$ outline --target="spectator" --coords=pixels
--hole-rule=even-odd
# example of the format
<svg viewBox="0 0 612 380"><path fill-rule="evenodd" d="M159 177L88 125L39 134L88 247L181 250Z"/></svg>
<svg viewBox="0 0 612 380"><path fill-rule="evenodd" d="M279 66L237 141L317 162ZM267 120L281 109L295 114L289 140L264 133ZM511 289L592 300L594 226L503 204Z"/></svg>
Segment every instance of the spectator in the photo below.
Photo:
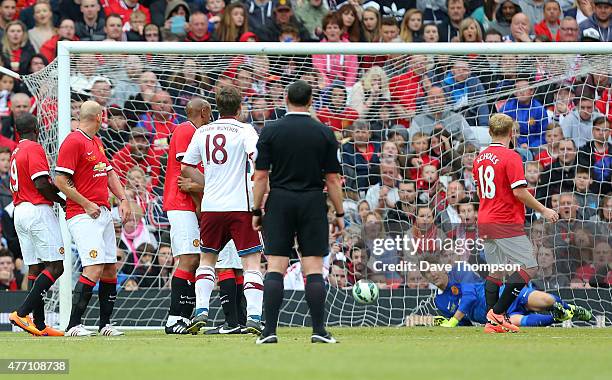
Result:
<svg viewBox="0 0 612 380"><path fill-rule="evenodd" d="M25 25L20 21L12 21L7 24L4 34L0 43L2 46L2 58L4 66L20 74L27 74L27 64L35 53L35 51L29 41Z"/></svg>
<svg viewBox="0 0 612 380"><path fill-rule="evenodd" d="M216 28L215 34L215 38L217 41L232 42L237 42L243 34L249 31L249 18L246 17L246 8L240 3L232 3L226 7L219 23ZM261 37L259 33L257 37Z"/></svg>
<svg viewBox="0 0 612 380"><path fill-rule="evenodd" d="M225 0L208 0L205 5L206 9L206 13L208 18L209 24L209 32L213 32L220 21L225 9L226 5Z"/></svg>
<svg viewBox="0 0 612 380"><path fill-rule="evenodd" d="M364 9L362 17L363 32L366 42L381 42L381 28L382 22L381 16L378 10L373 7L369 7Z"/></svg>
<svg viewBox="0 0 612 380"><path fill-rule="evenodd" d="M152 99L155 93L159 91L159 85L156 74L151 71L144 71L139 78L139 93L130 97L125 103L124 109L126 117L130 126L135 126L140 116L140 115L149 111Z"/></svg>
<svg viewBox="0 0 612 380"><path fill-rule="evenodd" d="M443 232L447 234L458 226L461 222L458 207L460 202L463 201L466 196L464 185L459 181L452 181L447 185L446 200L446 208L442 212L438 214L439 224Z"/></svg>
<svg viewBox="0 0 612 380"><path fill-rule="evenodd" d="M612 193L608 193L608 194L600 196L600 200L598 208L596 214L590 218L590 222L594 222L595 226L595 231L598 236L608 237L612 235Z"/></svg>
<svg viewBox="0 0 612 380"><path fill-rule="evenodd" d="M327 4L322 0L310 0L296 3L295 15L297 19L309 33L310 40L318 40L320 35L322 34L322 20L329 11Z"/></svg>
<svg viewBox="0 0 612 380"><path fill-rule="evenodd" d="M559 4L556 0L546 0L544 3L544 16L541 22L537 23L534 23L534 29L536 36L546 36L551 41L559 42L561 39L560 20L559 19L561 15L561 8Z"/></svg>
<svg viewBox="0 0 612 380"><path fill-rule="evenodd" d="M567 115L571 112L574 107L573 101L574 93L571 87L562 87L554 94L554 104L550 110L550 107L547 111L549 123L553 122L560 123L564 120Z"/></svg>
<svg viewBox="0 0 612 380"><path fill-rule="evenodd" d="M438 229L435 223L436 216L433 208L425 205L419 205L417 208L415 221L412 227L405 236L408 238L408 249L404 251L404 260L410 260L410 256L429 254L436 253L440 249L438 241L443 241L446 237L442 231Z"/></svg>
<svg viewBox="0 0 612 380"><path fill-rule="evenodd" d="M448 11L448 21L444 21L437 26L440 32L440 41L445 42L451 42L456 40L455 38L459 36L459 28L460 24L464 18L466 13L465 5L463 0L447 0L446 3Z"/></svg>
<svg viewBox="0 0 612 380"><path fill-rule="evenodd" d="M0 3L0 38L2 37L6 29L8 23L14 20L17 13L16 0L2 0Z"/></svg>
<svg viewBox="0 0 612 380"><path fill-rule="evenodd" d="M66 40L71 41L75 41L79 39L75 34L75 24L73 20L69 19L63 19L59 25L58 34L54 36L48 40L42 45L40 49L40 53L50 62L54 60L57 54L57 42Z"/></svg>
<svg viewBox="0 0 612 380"><path fill-rule="evenodd" d="M383 244L383 247L375 247L375 242L390 237L385 230L381 216L375 212L369 212L366 217L362 226L362 235L366 249L366 255L370 258L366 266L375 270L369 271L368 279L381 283L383 288L390 286L395 286L399 285L400 279L396 271L381 270L384 265L395 264L399 263L399 258L398 253L395 247L388 249ZM375 261L383 265L374 265L374 261Z"/></svg>
<svg viewBox="0 0 612 380"><path fill-rule="evenodd" d="M385 224L388 231L392 233L403 234L409 229L414 221L416 215L417 199L417 194L416 183L413 181L405 178L398 186L399 201L395 205L393 209L388 210L385 220Z"/></svg>
<svg viewBox="0 0 612 380"><path fill-rule="evenodd" d="M10 108L10 115L2 118L2 135L7 138L12 140L17 141L18 138L15 127L15 120L25 113L29 112L31 106L31 102L30 98L27 94L23 93L14 93L10 99L11 103Z"/></svg>
<svg viewBox="0 0 612 380"><path fill-rule="evenodd" d="M577 21L572 17L566 16L561 20L558 35L559 33L559 42L578 42L578 37L579 27Z"/></svg>
<svg viewBox="0 0 612 380"><path fill-rule="evenodd" d="M610 0L594 0L594 5L593 14L584 21L582 21L579 25L581 35L586 30L592 28L597 31L598 31L602 42L608 42L612 41L612 27L610 17L612 14L612 5Z"/></svg>
<svg viewBox="0 0 612 380"><path fill-rule="evenodd" d="M280 41L280 36L284 27L291 27L297 30L299 41L307 42L311 40L308 32L298 21L294 16L293 9L290 2L276 4L274 11L274 15L273 22L269 23L265 28L259 31L255 31L255 34L263 41L275 42ZM248 31L248 25L243 32L244 33ZM358 22L354 24L358 27Z"/></svg>
<svg viewBox="0 0 612 380"><path fill-rule="evenodd" d="M151 23L144 25L143 32L144 40L147 42L161 42L162 40L162 35L160 27L158 25Z"/></svg>
<svg viewBox="0 0 612 380"><path fill-rule="evenodd" d="M459 28L459 42L483 42L483 35L481 27L479 23L474 19L469 17L460 22Z"/></svg>
<svg viewBox="0 0 612 380"><path fill-rule="evenodd" d="M0 248L0 291L15 291L22 290L23 274L18 270L16 268L15 262L12 253L5 248Z"/></svg>
<svg viewBox="0 0 612 380"><path fill-rule="evenodd" d="M80 9L83 15L83 21L78 21L76 24L76 35L79 39L89 41L100 41L106 39L105 22L106 17L100 12L101 9L98 0L81 0Z"/></svg>
<svg viewBox="0 0 612 380"><path fill-rule="evenodd" d="M10 98L14 92L15 88L15 79L11 76L7 74L0 74L0 117L7 117L10 113L9 102Z"/></svg>
<svg viewBox="0 0 612 380"><path fill-rule="evenodd" d="M159 268L155 263L156 247L148 243L141 243L136 249L139 258L138 265L134 271L133 276L138 284L139 288L159 288Z"/></svg>
<svg viewBox="0 0 612 380"><path fill-rule="evenodd" d="M365 247L361 241L351 247L349 251L350 259L347 264L347 268L348 274L347 278L349 283L354 284L359 280L367 278L367 266L368 260L367 253Z"/></svg>
<svg viewBox="0 0 612 380"><path fill-rule="evenodd" d="M561 124L563 131L564 137L572 139L577 147L580 148L593 138L592 132L593 126L593 121L602 115L594 108L594 100L584 96L577 99L576 104L577 107L570 113L566 116Z"/></svg>
<svg viewBox="0 0 612 380"><path fill-rule="evenodd" d="M512 21L510 26L511 32L509 35L504 36L504 41L519 42L532 42L536 36L530 35L531 28L531 24L528 16L523 13L517 13L512 17Z"/></svg>
<svg viewBox="0 0 612 380"><path fill-rule="evenodd" d="M546 246L537 247L537 254L538 272L536 276L533 280L533 286L542 291L555 290L562 287L569 287L570 281L566 275L557 273L556 262L556 257L554 247Z"/></svg>
<svg viewBox="0 0 612 380"><path fill-rule="evenodd" d="M434 24L426 24L423 29L423 41L429 43L436 43L440 41L440 38L438 26Z"/></svg>
<svg viewBox="0 0 612 380"><path fill-rule="evenodd" d="M264 127L265 126L265 122L275 120L277 119L274 109L270 107L269 101L266 96L260 96L254 98L251 103L251 110L248 121L254 127L258 134L259 134Z"/></svg>
<svg viewBox="0 0 612 380"><path fill-rule="evenodd" d="M102 129L99 133L99 135L104 144L106 154L109 159L110 160L114 154L125 147L130 138L130 130L129 132L127 121L122 109L114 107L109 107L108 112L108 128Z"/></svg>
<svg viewBox="0 0 612 380"><path fill-rule="evenodd" d="M182 70L177 70L175 74L168 79L168 91L174 100L174 108L181 116L185 117L185 107L191 98L195 96L203 97L205 95L201 85L207 80L199 72L197 63L195 59L188 58L183 61L183 66Z"/></svg>
<svg viewBox="0 0 612 380"><path fill-rule="evenodd" d="M396 17L384 17L381 22L381 34L382 42L386 43L395 42L401 42L400 33L400 29L395 18Z"/></svg>
<svg viewBox="0 0 612 380"><path fill-rule="evenodd" d="M401 24L400 31L400 37L403 42L418 42L422 41L423 19L423 14L421 10L412 8L405 13Z"/></svg>
<svg viewBox="0 0 612 380"><path fill-rule="evenodd" d="M352 3L348 1L340 5L337 12L339 16L341 21L342 37L352 42L364 42L365 40L364 36L362 35L362 31L360 23L360 17L355 7L351 4Z"/></svg>
<svg viewBox="0 0 612 380"><path fill-rule="evenodd" d="M377 109L382 103L390 100L390 93L388 79L383 69L378 66L374 66L369 69L355 85L352 90L350 95L349 106L357 112L359 116L365 119L369 113L370 109Z"/></svg>
<svg viewBox="0 0 612 380"><path fill-rule="evenodd" d="M490 29L485 33L484 42L491 43L498 43L503 41L503 37L501 33L496 30Z"/></svg>
<svg viewBox="0 0 612 380"><path fill-rule="evenodd" d="M132 12L130 16L129 22L124 25L123 29L125 30L126 36L127 41L143 41L144 26L146 25L146 16L141 10L137 10Z"/></svg>
<svg viewBox="0 0 612 380"><path fill-rule="evenodd" d="M151 15L148 8L139 3L138 0L105 0L104 9L107 19L111 17L111 15L117 15L121 20L121 24L129 22L132 12L138 10L142 12L146 15L146 23L151 23ZM108 36L108 30L107 33Z"/></svg>
<svg viewBox="0 0 612 380"><path fill-rule="evenodd" d="M407 164L410 168L408 171L408 177L415 181L422 178L422 168L426 165L432 165L438 169L440 168L440 162L429 154L430 150L430 135L422 132L416 132L411 137L412 154L407 156Z"/></svg>
<svg viewBox="0 0 612 380"><path fill-rule="evenodd" d="M560 125L556 121L548 124L545 136L546 143L538 154L533 159L538 162L541 168L546 169L554 162L555 162L559 153L559 141L564 140L563 131Z"/></svg>
<svg viewBox="0 0 612 380"><path fill-rule="evenodd" d="M34 12L35 27L28 31L28 37L31 44L35 51L38 53L43 44L57 34L57 31L53 25L53 15L51 5L45 0L40 0L33 6Z"/></svg>
<svg viewBox="0 0 612 380"><path fill-rule="evenodd" d="M330 286L330 287L338 289L344 289L349 287L351 285L347 281L347 268L345 262L338 260L334 260L331 266L327 280Z"/></svg>
<svg viewBox="0 0 612 380"><path fill-rule="evenodd" d="M593 264L597 269L594 275L588 283L593 287L612 287L612 247L607 239L600 239L595 242L595 245L593 251ZM606 265L602 265L605 259Z"/></svg>
<svg viewBox="0 0 612 380"><path fill-rule="evenodd" d="M371 135L367 123L362 120L356 120L351 127L352 134L350 140L342 145L342 164L344 179L346 183L347 192L359 194L356 198L361 198L365 193L377 180L373 170L380 163L378 154L380 150L379 145L371 141Z"/></svg>
<svg viewBox="0 0 612 380"><path fill-rule="evenodd" d="M413 117L418 106L417 102L424 97L425 93L431 90L431 81L427 71L427 57L423 55L414 55L410 57L409 65L410 71L396 75L389 80L389 89L392 101L402 108L400 117L408 119Z"/></svg>
<svg viewBox="0 0 612 380"><path fill-rule="evenodd" d="M351 55L318 55L314 54L312 58L313 65L325 79L325 85L328 86L335 82L341 82L347 88L352 88L356 80L358 65L357 56ZM349 42L341 37L341 21L337 13L327 14L323 20L323 32L325 36L321 42L335 43L340 42Z"/></svg>
<svg viewBox="0 0 612 380"><path fill-rule="evenodd" d="M105 77L99 76L92 79L89 91L91 95L91 100L93 100L100 104L105 113L105 108L107 107L112 94L112 85L109 79ZM103 125L106 126L107 124L106 115L104 115Z"/></svg>
<svg viewBox="0 0 612 380"><path fill-rule="evenodd" d="M488 126L488 117L489 111L487 105L482 103L482 99L484 95L484 88L478 78L472 75L469 64L465 60L456 59L451 68L445 75L443 81L444 90L449 98L452 105L452 109L456 111L464 110L464 116L470 125L479 126Z"/></svg>
<svg viewBox="0 0 612 380"><path fill-rule="evenodd" d="M165 91L159 91L152 96L151 101L151 110L140 116L140 119L136 126L145 128L149 134L149 139L152 144L154 149L166 151L169 147L169 139L171 134L176 126L185 120L174 112L170 95Z"/></svg>
<svg viewBox="0 0 612 380"><path fill-rule="evenodd" d="M525 80L517 80L515 83L515 89L514 97L506 102L499 112L506 114L519 123L520 129L520 135L517 139L519 146L523 148L536 148L546 143L545 137L548 120L545 110L541 103L533 97L533 90L530 86L529 82Z"/></svg>
<svg viewBox="0 0 612 380"><path fill-rule="evenodd" d="M324 103L328 107L323 108L317 112L317 116L320 121L337 131L340 131L352 124L356 120L359 118L359 114L353 109L347 106L347 97L346 90L343 84L339 83L334 83L327 91L325 96L326 100Z"/></svg>
<svg viewBox="0 0 612 380"><path fill-rule="evenodd" d="M469 142L479 147L479 145L471 128L463 116L457 113L450 111L446 105L446 97L444 91L439 87L431 87L427 96L427 106L425 112L414 117L409 130L411 141L415 133L422 132L431 135L435 129L444 129L451 133L453 140L457 142Z"/></svg>
<svg viewBox="0 0 612 380"><path fill-rule="evenodd" d="M610 123L604 116L598 116L593 122L592 134L593 138L580 148L578 154L578 164L583 167L587 168L591 168L599 161L612 152L612 143L609 142L610 134Z"/></svg>
<svg viewBox="0 0 612 380"><path fill-rule="evenodd" d="M593 170L594 178L600 188L600 192L605 193L612 191L612 157L609 153L607 155L595 163Z"/></svg>
<svg viewBox="0 0 612 380"><path fill-rule="evenodd" d="M150 183L153 187L158 186L160 180L161 164L158 153L152 147L147 137L148 133L147 130L141 127L136 127L131 130L128 144L114 154L112 160L113 167L117 172L123 183L125 184L127 179L127 174L130 169L135 166L139 166L150 179Z"/></svg>
<svg viewBox="0 0 612 380"><path fill-rule="evenodd" d="M573 193L584 219L588 219L594 215L598 206L598 196L592 193L590 188L593 182L592 178L591 169L579 166L578 165L574 179Z"/></svg>
<svg viewBox="0 0 612 380"><path fill-rule="evenodd" d="M540 180L540 184L536 193L536 199L543 200L566 189L573 189L573 181L576 171L576 149L573 140L569 139L565 139L559 142L559 154L556 162L550 165L549 170L543 171Z"/></svg>
<svg viewBox="0 0 612 380"><path fill-rule="evenodd" d="M462 158L453 160L453 170L454 178L462 183L469 198L471 199L475 198L476 188L476 180L473 176L473 163L479 151L476 146L468 142L460 144L457 148L456 151L457 156ZM444 159L443 153L440 158L443 169L448 158ZM452 151L451 147L441 149L444 153ZM443 134L440 134L440 138L444 141L445 138ZM459 164L455 168L455 163ZM433 139L437 134L431 137Z"/></svg>
<svg viewBox="0 0 612 380"><path fill-rule="evenodd" d="M108 14L105 21L104 31L106 35L105 41L106 40L114 41L118 42L125 41L126 39L122 29L122 19L120 15L114 14Z"/></svg>
<svg viewBox="0 0 612 380"><path fill-rule="evenodd" d="M393 209L399 200L400 200L397 186L398 182L402 180L397 163L394 161L386 159L380 165L380 172L381 182L372 186L368 189L365 197L371 209L375 211L384 217L386 214L388 209Z"/></svg>
<svg viewBox="0 0 612 380"><path fill-rule="evenodd" d="M178 36L184 36L186 32L191 26L190 9L188 4L182 0L173 0L168 3L163 13L164 17L163 27L168 32Z"/></svg>
<svg viewBox="0 0 612 380"><path fill-rule="evenodd" d="M544 8L545 10L545 0L519 0L518 3L521 9L521 12L525 14L529 19L530 24L534 26L544 19L545 15Z"/></svg>
<svg viewBox="0 0 612 380"><path fill-rule="evenodd" d="M518 4L518 0L503 0L500 5L497 9L495 17L496 21L491 24L490 28L499 32L502 36L511 35L511 22L514 15L521 12L521 8Z"/></svg>
<svg viewBox="0 0 612 380"><path fill-rule="evenodd" d="M261 30L272 23L273 10L276 3L285 2L287 0L278 0L280 1L272 0L248 0L244 2L248 10L248 23L252 30Z"/></svg>

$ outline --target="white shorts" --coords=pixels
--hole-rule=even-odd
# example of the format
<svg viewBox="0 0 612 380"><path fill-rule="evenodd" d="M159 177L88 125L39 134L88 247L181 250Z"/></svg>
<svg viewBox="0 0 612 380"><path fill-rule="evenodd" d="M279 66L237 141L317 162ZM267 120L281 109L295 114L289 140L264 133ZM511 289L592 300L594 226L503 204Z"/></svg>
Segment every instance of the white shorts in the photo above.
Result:
<svg viewBox="0 0 612 380"><path fill-rule="evenodd" d="M95 220L86 214L81 214L73 217L67 221L69 231L75 244L83 267L94 265L116 263L116 256L117 252L115 231L111 212L105 207L101 207L101 212L99 217Z"/></svg>
<svg viewBox="0 0 612 380"><path fill-rule="evenodd" d="M170 210L167 214L170 225L171 249L174 257L186 254L200 254L200 232L197 217L194 211Z"/></svg>
<svg viewBox="0 0 612 380"><path fill-rule="evenodd" d="M242 262L237 252L237 250L233 240L230 240L223 249L219 253L217 262L215 267L221 269L242 269Z"/></svg>
<svg viewBox="0 0 612 380"><path fill-rule="evenodd" d="M27 202L23 202L16 206L14 212L14 222L22 252L24 262L27 266L44 262L63 261L64 257L64 248L58 219L54 212L52 207L48 205L37 205Z"/></svg>

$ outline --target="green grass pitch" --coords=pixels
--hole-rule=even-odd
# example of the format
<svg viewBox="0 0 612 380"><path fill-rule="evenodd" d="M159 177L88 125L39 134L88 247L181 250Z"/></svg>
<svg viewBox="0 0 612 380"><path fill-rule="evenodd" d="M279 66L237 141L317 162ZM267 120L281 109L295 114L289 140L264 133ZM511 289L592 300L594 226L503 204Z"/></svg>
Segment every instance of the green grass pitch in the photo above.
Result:
<svg viewBox="0 0 612 380"><path fill-rule="evenodd" d="M125 337L55 338L34 338L22 333L0 333L0 358L68 358L70 362L70 375L44 375L44 378L102 379L107 380L163 379L268 380L332 379L337 380L368 379L451 379L455 380L580 379L591 380L612 378L612 329L572 328L536 328L524 329L519 334L486 335L478 328L461 328L451 329L418 327L412 328L330 328L341 343L336 345L314 345L309 342L309 328L283 328L279 330L279 345L255 346L253 336L167 336L161 331L127 331ZM22 375L0 375L0 378L27 378Z"/></svg>

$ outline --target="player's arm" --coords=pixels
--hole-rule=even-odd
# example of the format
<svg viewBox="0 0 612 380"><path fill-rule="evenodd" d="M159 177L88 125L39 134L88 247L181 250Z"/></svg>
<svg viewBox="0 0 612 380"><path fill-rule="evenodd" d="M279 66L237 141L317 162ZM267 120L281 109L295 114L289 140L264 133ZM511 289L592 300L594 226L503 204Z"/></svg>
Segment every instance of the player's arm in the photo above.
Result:
<svg viewBox="0 0 612 380"><path fill-rule="evenodd" d="M527 207L532 209L539 213L550 222L556 222L559 217L556 211L548 208L543 205L538 201L537 201L524 185L513 189L513 193L516 198L520 201Z"/></svg>
<svg viewBox="0 0 612 380"><path fill-rule="evenodd" d="M449 319L442 322L439 326L442 327L452 328L457 326L463 318L465 315L464 313L458 310L457 310L453 316Z"/></svg>
<svg viewBox="0 0 612 380"><path fill-rule="evenodd" d="M121 216L122 224L124 224L132 217L131 212L131 208L129 207L124 188L117 174L113 169L107 172L108 178L108 187L111 192L120 200L119 211Z"/></svg>
<svg viewBox="0 0 612 380"><path fill-rule="evenodd" d="M326 184L329 199L334 207L336 215L336 217L333 223L336 231L331 235L335 238L341 235L344 229L344 218L343 199L342 182L340 174L342 171L340 163L341 159L339 147L338 143L331 131L331 129L328 129L328 142L326 152L326 156L324 160L324 168ZM395 205L390 206L394 207Z"/></svg>
<svg viewBox="0 0 612 380"><path fill-rule="evenodd" d="M89 216L95 219L100 215L100 208L94 203L90 201L86 198L77 190L72 178L72 175L67 173L61 172L58 171L55 180L56 185L61 192L65 194L67 198L81 206Z"/></svg>
<svg viewBox="0 0 612 380"><path fill-rule="evenodd" d="M60 189L53 183L48 175L43 175L38 177L34 179L34 184L39 193L46 199L52 202L59 203L63 208L65 205L65 200L59 196Z"/></svg>
<svg viewBox="0 0 612 380"><path fill-rule="evenodd" d="M181 176L192 181L197 184L201 186L203 190L205 185L204 181L204 177L201 172L197 169L197 165L202 161L202 157L201 150L199 145L200 137L198 133L196 132L191 141L187 149L182 158L181 163Z"/></svg>
<svg viewBox="0 0 612 380"><path fill-rule="evenodd" d="M203 191L205 184L204 177L200 171L196 167L189 164L181 164L181 176L194 182L194 184L199 186ZM178 181L181 181L180 176Z"/></svg>

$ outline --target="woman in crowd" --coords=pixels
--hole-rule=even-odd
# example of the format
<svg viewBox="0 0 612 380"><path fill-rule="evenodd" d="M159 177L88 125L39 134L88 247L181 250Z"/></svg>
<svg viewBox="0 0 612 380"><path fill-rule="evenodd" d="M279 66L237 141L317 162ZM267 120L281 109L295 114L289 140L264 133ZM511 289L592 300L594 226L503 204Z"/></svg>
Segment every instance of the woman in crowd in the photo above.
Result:
<svg viewBox="0 0 612 380"><path fill-rule="evenodd" d="M351 92L349 102L349 106L358 112L361 118L366 118L366 116L372 108L378 108L382 102L388 101L390 99L390 95L387 76L382 68L378 66L373 66L366 72L360 80L356 83Z"/></svg>
<svg viewBox="0 0 612 380"><path fill-rule="evenodd" d="M144 26L143 32L144 40L147 42L161 42L162 40L162 35L161 30L159 26L155 24L149 23Z"/></svg>
<svg viewBox="0 0 612 380"><path fill-rule="evenodd" d="M378 10L372 7L368 7L363 12L363 18L362 23L363 29L363 33L366 42L380 42L381 38L380 34L381 26L381 16Z"/></svg>
<svg viewBox="0 0 612 380"><path fill-rule="evenodd" d="M243 3L237 2L228 5L225 9L218 25L215 31L215 40L223 42L235 42L239 41L241 35L249 31L247 12Z"/></svg>
<svg viewBox="0 0 612 380"><path fill-rule="evenodd" d="M341 20L342 38L347 40L351 42L361 42L365 41L365 38L362 34L362 30L357 12L355 8L348 2L344 2L340 7L337 12L340 16Z"/></svg>
<svg viewBox="0 0 612 380"><path fill-rule="evenodd" d="M184 61L182 70L176 71L174 75L170 77L169 82L168 91L174 101L174 110L183 116L185 116L185 107L191 98L195 96L203 97L205 95L203 85L205 82L205 78L200 74L201 70L199 70L195 59L188 58Z"/></svg>
<svg viewBox="0 0 612 380"><path fill-rule="evenodd" d="M40 54L44 55L49 62L53 61L57 54L57 45L58 41L68 40L69 41L76 41L80 39L75 35L75 24L73 20L69 19L63 19L60 23L58 31L58 34L54 36L48 40L43 44L39 50Z"/></svg>
<svg viewBox="0 0 612 380"><path fill-rule="evenodd" d="M39 71L45 68L49 63L49 62L45 56L41 54L37 54L33 55L28 63L27 68L27 74L31 74Z"/></svg>
<svg viewBox="0 0 612 380"><path fill-rule="evenodd" d="M428 24L424 26L423 31L423 41L429 43L435 43L439 42L439 34L438 27L434 24Z"/></svg>
<svg viewBox="0 0 612 380"><path fill-rule="evenodd" d="M34 13L35 27L28 31L29 40L36 52L38 52L43 44L58 33L53 24L53 15L51 5L47 2L39 2L34 5Z"/></svg>
<svg viewBox="0 0 612 380"><path fill-rule="evenodd" d="M422 32L423 26L423 13L418 9L409 9L405 14L401 24L400 36L403 42L414 42L421 41L423 38Z"/></svg>
<svg viewBox="0 0 612 380"><path fill-rule="evenodd" d="M597 214L591 217L589 221L595 222L595 227L596 235L601 237L612 236L612 193L608 193L610 194L600 196L600 203L598 209Z"/></svg>
<svg viewBox="0 0 612 380"><path fill-rule="evenodd" d="M8 68L20 74L27 74L28 63L36 52L30 43L28 37L25 24L18 20L7 23L4 34L1 40L3 65Z"/></svg>
<svg viewBox="0 0 612 380"><path fill-rule="evenodd" d="M460 42L483 42L483 34L480 26L476 20L470 17L463 20L460 24L459 29L459 38Z"/></svg>
<svg viewBox="0 0 612 380"><path fill-rule="evenodd" d="M328 86L335 82L340 82L347 88L352 88L356 81L358 65L358 58L354 55L332 54L327 54L323 55L312 55L313 65L321 74L325 79L325 85ZM330 13L324 17L322 23L323 27L324 37L321 42L328 43L349 42L348 39L342 38L341 17L336 13Z"/></svg>

